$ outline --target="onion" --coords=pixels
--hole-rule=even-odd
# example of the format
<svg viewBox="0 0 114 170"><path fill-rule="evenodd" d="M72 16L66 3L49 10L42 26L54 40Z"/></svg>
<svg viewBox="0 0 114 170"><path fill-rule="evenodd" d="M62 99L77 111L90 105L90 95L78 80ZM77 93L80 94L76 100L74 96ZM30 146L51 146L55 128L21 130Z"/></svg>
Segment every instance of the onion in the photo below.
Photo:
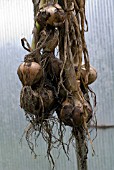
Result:
<svg viewBox="0 0 114 170"><path fill-rule="evenodd" d="M97 73L96 69L92 66L90 66L90 69L88 77L88 85L94 82L97 78ZM82 65L81 68L81 75L84 80L86 74L86 70L85 65Z"/></svg>
<svg viewBox="0 0 114 170"><path fill-rule="evenodd" d="M62 104L62 106L59 117L62 122L66 125L70 126L74 125L72 123L72 112L74 108L72 104L66 99Z"/></svg>
<svg viewBox="0 0 114 170"><path fill-rule="evenodd" d="M85 118L86 123L87 122L91 119L92 115L92 108L90 104L86 101L85 100L84 106L80 107L79 105L76 105L72 113L73 125L75 126L79 126L83 124ZM85 112L86 110L86 114Z"/></svg>
<svg viewBox="0 0 114 170"><path fill-rule="evenodd" d="M38 63L34 62L23 62L18 68L17 73L21 82L22 82L23 86L30 86L38 82L39 82L39 81L43 76L43 72L41 67Z"/></svg>
<svg viewBox="0 0 114 170"><path fill-rule="evenodd" d="M39 115L39 114L41 111L41 102L38 96L38 93L33 91L31 87L32 86L26 86L22 87L22 89L20 95L20 104L21 108L23 108L25 112L29 113L30 114Z"/></svg>
<svg viewBox="0 0 114 170"><path fill-rule="evenodd" d="M48 24L52 26L59 26L64 23L65 19L65 15L64 11L59 4L55 4L53 5L49 5L41 9L40 10L37 15L36 18L37 22L42 26L46 25L47 24Z"/></svg>
<svg viewBox="0 0 114 170"><path fill-rule="evenodd" d="M30 87L32 86L23 86L20 95L20 103L21 109L22 107L25 111L26 112L30 114L36 115L40 117L42 116L42 111L44 115L44 118L47 117L55 102L55 100L53 92L54 91L44 88L39 92L36 91L38 90L34 90Z"/></svg>

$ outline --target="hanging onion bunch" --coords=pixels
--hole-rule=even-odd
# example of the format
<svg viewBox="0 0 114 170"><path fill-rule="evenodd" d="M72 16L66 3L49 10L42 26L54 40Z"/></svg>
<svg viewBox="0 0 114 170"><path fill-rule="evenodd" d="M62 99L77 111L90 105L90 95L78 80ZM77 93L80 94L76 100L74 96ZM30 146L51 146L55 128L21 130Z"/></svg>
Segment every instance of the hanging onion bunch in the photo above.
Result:
<svg viewBox="0 0 114 170"><path fill-rule="evenodd" d="M88 124L94 117L94 108L96 105L96 99L94 96L94 105L91 104L90 99L90 93L95 94L91 89L90 91L89 85L94 82L97 78L97 72L95 68L90 65L89 56L85 40L84 34L85 30L84 25L86 24L88 28L85 12L85 0L71 0L54 2L39 0L39 8L34 8L36 9L35 17L35 21L33 35L33 42L31 47L26 40L28 48L26 48L23 41L22 46L30 52L24 57L24 61L18 68L17 72L20 80L23 86L20 95L20 106L24 109L26 117L27 117L30 123L29 127L25 130L26 136L30 149L34 152L32 143L31 143L29 138L31 133L37 132L42 135L44 139L48 144L48 157L54 165L54 161L51 154L51 149L55 146L53 145L57 143L61 144L67 156L67 154L63 140L65 126L71 127L73 134L81 133L83 128L88 137L91 141L88 129ZM58 129L58 137L53 133L54 126L58 127L58 123L60 125ZM54 56L58 48L58 57ZM84 64L81 63L84 56Z"/></svg>

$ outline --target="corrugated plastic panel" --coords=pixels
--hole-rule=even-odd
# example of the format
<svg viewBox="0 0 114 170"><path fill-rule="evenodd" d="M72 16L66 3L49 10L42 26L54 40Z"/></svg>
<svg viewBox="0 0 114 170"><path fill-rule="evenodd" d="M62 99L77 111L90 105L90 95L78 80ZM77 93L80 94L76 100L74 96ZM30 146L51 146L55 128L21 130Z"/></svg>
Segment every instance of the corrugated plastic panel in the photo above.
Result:
<svg viewBox="0 0 114 170"><path fill-rule="evenodd" d="M98 73L98 78L96 82L92 85L92 87L96 93L97 99L97 117L98 125L114 125L114 57L114 5L114 1L112 0L87 0L86 8L87 20L88 18L89 31L87 34L86 39L87 37L87 43L89 51L91 64L97 69ZM113 157L114 149L114 129L109 128L111 129L102 129L98 130L97 134L97 138L94 141L94 145L96 153L97 154L93 157L92 157L90 152L89 151L88 168L90 170L113 170L114 156Z"/></svg>
<svg viewBox="0 0 114 170"><path fill-rule="evenodd" d="M102 124L106 123L109 124L110 123L114 124L114 118L113 120L114 112L113 113L114 108L114 67L113 63L114 49L113 50L114 44L114 17L113 19L114 13L114 1L112 0L106 1L108 0L87 0L87 9L86 7L87 16L89 27L89 31L87 34L87 43L89 51L90 56L90 60L92 64L92 65L96 67L98 72L98 78L96 82L93 85L97 95L98 109L97 113L98 123Z"/></svg>
<svg viewBox="0 0 114 170"><path fill-rule="evenodd" d="M42 169L50 170L50 166L47 159L45 158L46 152L46 147L42 141L40 140L38 144L39 146L37 150L38 152L38 157L35 161L30 153L30 151L24 139L22 146L19 143L20 138L27 123L24 116L23 112L19 106L19 95L21 87L21 84L18 79L16 72L18 65L23 61L23 57L26 53L21 46L20 41L21 37L26 37L29 42L31 41L31 34L33 26L33 15L32 0L26 0L22 1L14 0L0 0L0 68L0 86L1 84L0 93L0 114L1 118L0 127L0 170L35 170ZM113 60L114 52L114 0L86 0L86 10L88 23L89 27L89 31L86 35L87 43L89 51L91 64L97 68L98 74L98 78L92 87L96 93L97 97L97 116L98 124L114 124L114 65L114 58ZM88 166L88 170L113 170L113 166L114 158L113 154L114 152L114 129L102 129L97 131L98 135L94 141L94 145L96 154L93 158L91 155L91 148L89 145ZM77 169L75 153L71 146L71 159L69 162L63 153L62 154L58 161L57 159L56 168L58 170L72 170ZM57 156L57 150L53 153ZM94 137L94 130L92 135Z"/></svg>

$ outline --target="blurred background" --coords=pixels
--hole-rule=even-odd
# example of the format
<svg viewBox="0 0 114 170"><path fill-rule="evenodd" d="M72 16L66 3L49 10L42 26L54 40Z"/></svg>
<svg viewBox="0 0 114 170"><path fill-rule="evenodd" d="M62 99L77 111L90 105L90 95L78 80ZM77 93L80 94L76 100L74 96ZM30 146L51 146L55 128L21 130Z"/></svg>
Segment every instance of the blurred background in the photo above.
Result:
<svg viewBox="0 0 114 170"><path fill-rule="evenodd" d="M23 133L24 128L28 125L24 115L24 111L20 108L19 104L19 100L21 85L17 75L17 68L24 58L26 51L22 48L20 39L24 37L31 43L31 39L33 26L33 11L32 0L26 0L22 1L14 0L0 0L0 86L0 147L0 170L35 170L42 169L50 170L50 166L48 161L46 157L46 147L42 140L39 140L38 145L36 152L38 155L37 159L34 159L33 154L32 156L24 137L20 145L20 140ZM89 30L86 34L86 40L90 57L90 62L97 70L98 74L98 78L95 83L91 86L96 94L97 98L97 117L98 125L110 125L114 125L114 16L114 0L86 0L86 15L87 17ZM88 164L88 170L113 170L114 158L113 154L114 152L114 131L113 126L110 128L105 128L98 129L97 133L97 137L93 142L96 154L93 158L91 148L89 145ZM61 153L61 156L56 161L56 170L72 170L77 169L77 165L75 151L71 145L70 152L70 160L69 162L64 153ZM54 151L54 155L58 154L58 150ZM95 130L92 133L93 138L95 135Z"/></svg>

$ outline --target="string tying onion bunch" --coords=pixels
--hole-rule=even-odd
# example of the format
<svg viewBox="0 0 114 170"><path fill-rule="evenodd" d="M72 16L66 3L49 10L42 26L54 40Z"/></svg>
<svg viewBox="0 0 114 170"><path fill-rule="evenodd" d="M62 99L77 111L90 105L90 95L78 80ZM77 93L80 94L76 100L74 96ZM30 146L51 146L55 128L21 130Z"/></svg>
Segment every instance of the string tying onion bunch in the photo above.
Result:
<svg viewBox="0 0 114 170"><path fill-rule="evenodd" d="M91 142L90 135L88 129L88 122L92 121L94 117L94 108L96 105L96 100L95 93L90 89L89 85L95 81L97 77L97 72L95 68L90 65L89 56L85 40L84 34L85 30L84 25L86 24L88 28L85 12L85 0L72 0L53 2L39 0L38 7L35 11L34 27L33 32L33 39L32 46L30 46L26 39L22 39L22 45L29 53L24 57L24 61L18 68L17 72L20 80L23 86L20 95L20 106L24 109L27 119L30 123L28 127L26 128L25 133L28 144L31 150L34 152L33 144L30 140L31 133L38 133L36 139L41 134L44 140L47 142L48 146L47 154L49 159L53 164L54 168L54 160L51 154L51 151L55 146L56 143L58 147L60 144L68 157L68 155L65 146L69 148L71 137L68 144L63 142L63 138L66 126L69 126L72 130L72 137L77 134L77 139L80 132L82 136L82 131L86 132L86 136ZM94 95L94 104L92 105L90 101L90 93ZM57 127L58 136L55 136L54 127ZM58 56L56 57L55 53L57 52L58 48ZM84 64L82 64L82 59L84 56ZM24 46L26 41L27 47Z"/></svg>

